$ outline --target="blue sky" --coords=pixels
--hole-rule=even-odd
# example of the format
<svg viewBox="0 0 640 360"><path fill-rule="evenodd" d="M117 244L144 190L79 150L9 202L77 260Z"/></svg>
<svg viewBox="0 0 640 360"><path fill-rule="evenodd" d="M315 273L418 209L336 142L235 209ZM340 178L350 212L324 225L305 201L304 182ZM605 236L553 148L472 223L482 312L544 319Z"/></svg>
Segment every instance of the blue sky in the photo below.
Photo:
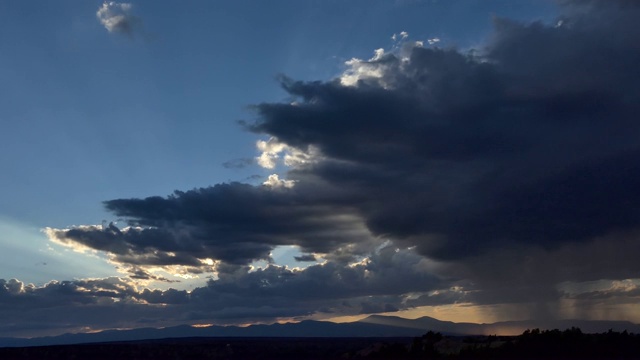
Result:
<svg viewBox="0 0 640 360"><path fill-rule="evenodd" d="M623 318L638 297L635 266L614 268L611 260L635 250L636 214L627 207L637 198L631 186L634 176L635 126L628 118L636 91L633 78L602 70L610 63L623 70L635 61L638 49L631 46L637 8L619 1L575 3L540 0L246 1L179 2L137 1L131 3L78 1L0 3L0 188L0 277L14 298L50 296L53 305L57 287L66 280L83 296L105 288L114 293L107 301L139 307L163 302L143 291L156 289L171 309L166 323L145 307L157 326L183 322L185 312L205 314L191 323L241 323L286 319L347 317L376 312L398 311L486 321L538 316L597 318L593 298L606 295L615 309L612 318ZM40 321L59 333L84 328L136 327L136 319L93 319L65 327L53 316ZM291 295L332 276L343 279L353 276L354 285L327 284L329 298ZM293 300L283 309L268 297L261 304L239 289L254 283L269 287L268 295ZM0 334L36 334L40 320L34 316L29 325L0 328ZM213 309L199 305L195 298L212 294L225 299ZM598 116L605 111L612 120L604 124ZM279 283L290 275L296 282Z"/></svg>

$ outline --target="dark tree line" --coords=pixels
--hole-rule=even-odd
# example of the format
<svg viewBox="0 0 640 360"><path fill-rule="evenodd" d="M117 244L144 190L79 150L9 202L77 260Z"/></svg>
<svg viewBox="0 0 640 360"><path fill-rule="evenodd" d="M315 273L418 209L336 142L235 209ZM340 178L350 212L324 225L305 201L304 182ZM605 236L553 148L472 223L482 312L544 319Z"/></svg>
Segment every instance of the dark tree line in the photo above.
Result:
<svg viewBox="0 0 640 360"><path fill-rule="evenodd" d="M574 327L563 331L557 330L543 330L535 329L526 331L521 335L495 348L484 346L462 348L458 358L467 359L511 359L515 358L524 359L590 359L594 358L603 359L640 359L640 335L631 334L626 331L622 332L615 332L611 330L607 332L598 334L585 334L578 328Z"/></svg>
<svg viewBox="0 0 640 360"><path fill-rule="evenodd" d="M625 332L617 332L610 330L604 333L596 334L585 334L578 328L574 327L563 331L557 330L543 330L537 329L527 330L521 335L508 337L504 336L470 337L457 340L459 345L459 351L453 352L443 351L443 343L452 339L430 331L421 337L415 338L410 346L403 346L399 344L391 344L383 346L377 351L369 354L362 358L381 359L595 359L640 359L640 335Z"/></svg>
<svg viewBox="0 0 640 360"><path fill-rule="evenodd" d="M412 338L209 338L166 339L132 342L12 348L0 348L0 359L210 359L232 360L239 359L265 360L270 359L320 360L331 359L525 359L640 359L640 336L631 333L610 331L598 334L585 334L578 327L565 330L528 330L518 336L481 336L453 337L430 331L420 337Z"/></svg>

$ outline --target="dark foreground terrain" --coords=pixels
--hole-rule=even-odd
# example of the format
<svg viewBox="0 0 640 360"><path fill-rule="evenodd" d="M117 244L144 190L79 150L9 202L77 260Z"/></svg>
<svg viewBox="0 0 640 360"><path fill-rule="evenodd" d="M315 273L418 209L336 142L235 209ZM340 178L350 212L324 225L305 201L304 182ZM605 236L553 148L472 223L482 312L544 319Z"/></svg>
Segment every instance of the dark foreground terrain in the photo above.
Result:
<svg viewBox="0 0 640 360"><path fill-rule="evenodd" d="M563 331L557 330L528 330L518 336L446 336L430 331L422 336L414 338L252 338L188 338L90 344L0 348L0 359L191 359L373 359L587 359L640 359L640 335L610 331L599 334L584 334L577 327Z"/></svg>
<svg viewBox="0 0 640 360"><path fill-rule="evenodd" d="M0 359L187 359L299 359L303 360L328 359L344 359L376 344L397 344L404 348L411 344L412 338L264 338L235 338L190 338L92 344L66 345L12 348L0 348Z"/></svg>

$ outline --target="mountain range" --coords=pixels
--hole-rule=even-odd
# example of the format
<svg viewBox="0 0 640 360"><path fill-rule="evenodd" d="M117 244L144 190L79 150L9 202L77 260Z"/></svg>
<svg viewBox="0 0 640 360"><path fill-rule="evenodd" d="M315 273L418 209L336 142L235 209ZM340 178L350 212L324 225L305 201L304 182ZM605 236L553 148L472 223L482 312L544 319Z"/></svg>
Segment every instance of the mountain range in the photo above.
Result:
<svg viewBox="0 0 640 360"><path fill-rule="evenodd" d="M393 316L372 315L359 321L344 323L307 320L295 323L263 325L253 325L245 327L231 326L219 326L197 327L184 325L162 328L142 328L127 330L109 330L93 333L69 333L57 336L30 338L0 338L0 347L17 347L109 342L136 341L175 338L208 337L331 337L414 337L422 335L428 331L439 332L446 335L517 335L528 329L565 329L578 326L584 333L596 333L605 332L609 330L640 333L640 325L625 321L560 320L543 322L534 320L502 322L488 324L458 323L442 321L429 317L410 319Z"/></svg>

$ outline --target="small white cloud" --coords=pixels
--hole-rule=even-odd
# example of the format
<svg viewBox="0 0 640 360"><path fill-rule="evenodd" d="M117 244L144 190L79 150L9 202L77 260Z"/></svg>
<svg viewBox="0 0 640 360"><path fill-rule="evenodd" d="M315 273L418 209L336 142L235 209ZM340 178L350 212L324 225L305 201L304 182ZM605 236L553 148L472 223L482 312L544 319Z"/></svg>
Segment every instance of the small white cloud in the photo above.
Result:
<svg viewBox="0 0 640 360"><path fill-rule="evenodd" d="M381 67L375 64L360 59L354 58L344 63L349 67L343 74L340 78L340 83L344 86L356 86L359 80L364 79L381 78L383 74Z"/></svg>
<svg viewBox="0 0 640 360"><path fill-rule="evenodd" d="M261 167L273 170L284 152L283 161L285 166L294 167L310 163L315 162L317 157L320 156L319 151L314 147L312 147L306 152L296 148L280 142L275 138L273 137L266 141L262 140L256 141L256 147L261 153L256 159L256 161Z"/></svg>
<svg viewBox="0 0 640 360"><path fill-rule="evenodd" d="M284 165L290 167L298 167L303 165L317 162L321 157L320 152L318 148L310 145L307 152L302 151L296 148L288 147L287 152L284 157Z"/></svg>
<svg viewBox="0 0 640 360"><path fill-rule="evenodd" d="M409 34L407 33L409 32L403 31L398 34L396 34L394 33L391 37L392 40L395 41L401 39L399 40L403 40L407 38L408 38Z"/></svg>
<svg viewBox="0 0 640 360"><path fill-rule="evenodd" d="M274 188L291 188L295 185L295 181L293 180L288 180L280 179L278 175L276 174L271 174L273 175L269 175L268 179L264 182L263 181L263 185L268 186Z"/></svg>
<svg viewBox="0 0 640 360"><path fill-rule="evenodd" d="M430 38L432 39L428 39L427 41L429 45L433 45L441 41L439 38Z"/></svg>
<svg viewBox="0 0 640 360"><path fill-rule="evenodd" d="M374 56L368 61L376 61L382 58L382 57L385 53L384 49L383 48L379 48L374 51Z"/></svg>
<svg viewBox="0 0 640 360"><path fill-rule="evenodd" d="M131 14L132 4L128 3L108 2L104 2L97 12L96 15L101 24L111 33L121 33L129 36L133 36L134 28L139 21L138 18Z"/></svg>
<svg viewBox="0 0 640 360"><path fill-rule="evenodd" d="M358 81L362 79L373 78L381 78L383 74L382 68L376 61L380 60L385 53L384 48L379 48L374 51L374 56L366 61L356 58L346 61L345 63L349 68L344 72L340 78L340 81L343 86L353 86L357 85Z"/></svg>
<svg viewBox="0 0 640 360"><path fill-rule="evenodd" d="M280 156L279 154L287 149L287 145L279 142L276 138L273 137L266 141L260 140L256 141L256 146L259 151L261 151L261 155L256 158L257 162L260 166L264 168L271 169L275 168L277 160Z"/></svg>

